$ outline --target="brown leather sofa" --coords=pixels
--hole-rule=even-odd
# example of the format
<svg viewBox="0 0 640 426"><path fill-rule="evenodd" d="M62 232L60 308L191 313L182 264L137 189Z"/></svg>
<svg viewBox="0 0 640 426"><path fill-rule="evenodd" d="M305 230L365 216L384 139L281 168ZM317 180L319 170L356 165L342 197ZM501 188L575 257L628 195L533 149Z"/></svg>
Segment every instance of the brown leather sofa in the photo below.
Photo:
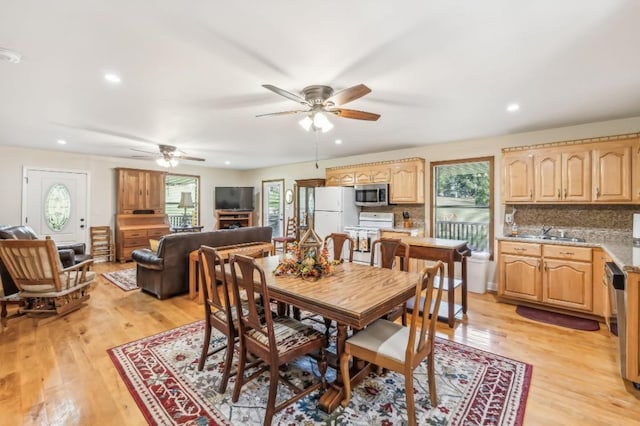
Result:
<svg viewBox="0 0 640 426"><path fill-rule="evenodd" d="M91 258L90 254L85 254L86 247L84 243L76 243L57 246L61 262L64 268L72 266L83 261ZM13 226L3 224L0 228L0 239L9 239L28 240L41 239L30 226L19 225ZM0 275L5 296L19 292L19 291L0 258Z"/></svg>
<svg viewBox="0 0 640 426"><path fill-rule="evenodd" d="M197 250L203 245L217 247L254 242L271 242L272 234L272 227L242 227L235 229L229 229L197 233L178 233L165 236L160 239L157 254L148 249L140 249L132 251L132 258L137 264L137 285L144 291L152 294L161 299L188 292L188 260L190 252Z"/></svg>

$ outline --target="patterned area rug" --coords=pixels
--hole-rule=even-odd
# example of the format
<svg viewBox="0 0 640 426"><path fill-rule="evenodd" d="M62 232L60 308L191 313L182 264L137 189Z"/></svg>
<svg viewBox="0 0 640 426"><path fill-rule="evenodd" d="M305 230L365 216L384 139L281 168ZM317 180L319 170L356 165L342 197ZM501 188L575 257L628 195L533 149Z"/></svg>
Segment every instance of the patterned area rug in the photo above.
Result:
<svg viewBox="0 0 640 426"><path fill-rule="evenodd" d="M214 391L222 374L224 351L210 357L201 373L197 369L203 338L204 321L199 321L108 350L109 355L149 424L202 425L262 425L268 390L268 373L243 387L240 399L235 405L231 401L235 378L231 378L226 392L222 395ZM415 396L418 424L443 425L522 425L532 370L531 365L439 338L436 342L436 372L439 406L430 407L425 364L415 371ZM274 415L273 424L336 425L381 425L406 424L406 411L404 381L403 376L389 371L385 376L370 375L354 389L349 406L345 408L340 407L329 415L316 408L319 395L315 393ZM316 363L308 357L290 366L288 372L294 380L308 380L311 375L319 376ZM290 394L288 388L281 384L278 390L277 404ZM211 345L216 346L225 339L214 330ZM329 369L327 379L335 378L335 371Z"/></svg>
<svg viewBox="0 0 640 426"><path fill-rule="evenodd" d="M111 272L103 273L102 276L106 278L110 282L114 284L120 288L125 291L129 291L138 289L136 278L136 268L132 268Z"/></svg>

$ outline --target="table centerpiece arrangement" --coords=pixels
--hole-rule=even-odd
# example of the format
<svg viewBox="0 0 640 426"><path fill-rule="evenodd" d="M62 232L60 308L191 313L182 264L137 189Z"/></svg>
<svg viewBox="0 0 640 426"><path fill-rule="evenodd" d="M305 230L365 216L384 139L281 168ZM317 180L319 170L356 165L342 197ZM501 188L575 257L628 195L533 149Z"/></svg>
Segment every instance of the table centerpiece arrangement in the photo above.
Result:
<svg viewBox="0 0 640 426"><path fill-rule="evenodd" d="M329 260L328 251L327 247L309 250L303 250L298 243L293 243L278 265L273 272L276 275L289 275L299 277L303 279L317 280L324 275L328 275L333 272L335 265L341 264L344 260Z"/></svg>

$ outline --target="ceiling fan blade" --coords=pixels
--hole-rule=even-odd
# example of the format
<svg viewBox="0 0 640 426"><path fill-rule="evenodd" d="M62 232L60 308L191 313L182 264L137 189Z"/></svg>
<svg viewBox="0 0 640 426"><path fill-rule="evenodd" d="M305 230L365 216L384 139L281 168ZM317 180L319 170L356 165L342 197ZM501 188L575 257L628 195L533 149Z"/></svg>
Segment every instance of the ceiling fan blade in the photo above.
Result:
<svg viewBox="0 0 640 426"><path fill-rule="evenodd" d="M308 112L310 111L298 110L293 110L291 111L286 111L280 112L268 113L256 115L256 117L271 116L282 115L286 115L300 113Z"/></svg>
<svg viewBox="0 0 640 426"><path fill-rule="evenodd" d="M137 152L141 152L154 155L154 154L156 155L159 153L155 152L144 150L133 148L129 148L132 150Z"/></svg>
<svg viewBox="0 0 640 426"><path fill-rule="evenodd" d="M343 105L347 103L357 99L371 92L370 88L363 84L361 84L345 89L336 93L330 97L325 101L325 104L331 103L334 105Z"/></svg>
<svg viewBox="0 0 640 426"><path fill-rule="evenodd" d="M334 114L340 117L353 119L373 121L377 121L380 116L379 114L362 111L349 109L333 109L331 110L327 110L327 112Z"/></svg>
<svg viewBox="0 0 640 426"><path fill-rule="evenodd" d="M262 85L262 87L263 87L274 92L275 93L294 101L299 103L303 105L309 105L309 103L303 98L299 96L285 90L272 85L266 84Z"/></svg>
<svg viewBox="0 0 640 426"><path fill-rule="evenodd" d="M205 159L203 158L194 157L190 156L182 155L175 155L174 158L177 158L182 160L201 161L205 161Z"/></svg>
<svg viewBox="0 0 640 426"><path fill-rule="evenodd" d="M135 156L131 156L128 158L143 159L148 160L152 160L158 157L156 156L149 156L133 155Z"/></svg>

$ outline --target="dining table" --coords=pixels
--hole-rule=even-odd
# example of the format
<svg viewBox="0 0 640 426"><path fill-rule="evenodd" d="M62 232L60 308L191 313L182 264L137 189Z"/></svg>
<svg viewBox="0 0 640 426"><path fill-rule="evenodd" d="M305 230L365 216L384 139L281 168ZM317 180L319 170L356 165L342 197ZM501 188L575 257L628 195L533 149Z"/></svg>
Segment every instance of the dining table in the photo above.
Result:
<svg viewBox="0 0 640 426"><path fill-rule="evenodd" d="M254 259L264 271L270 298L337 322L336 359L336 380L330 384L320 399L319 406L323 411L329 413L335 410L344 398L342 375L339 368L339 359L344 350L349 328L353 330L360 330L383 316L415 295L416 285L419 279L419 273L386 269L362 264L345 262L335 266L332 272L315 280L304 279L293 275L275 275L273 272L282 259L282 255ZM371 366L360 362L354 362L350 372L352 387L360 382L370 371Z"/></svg>

